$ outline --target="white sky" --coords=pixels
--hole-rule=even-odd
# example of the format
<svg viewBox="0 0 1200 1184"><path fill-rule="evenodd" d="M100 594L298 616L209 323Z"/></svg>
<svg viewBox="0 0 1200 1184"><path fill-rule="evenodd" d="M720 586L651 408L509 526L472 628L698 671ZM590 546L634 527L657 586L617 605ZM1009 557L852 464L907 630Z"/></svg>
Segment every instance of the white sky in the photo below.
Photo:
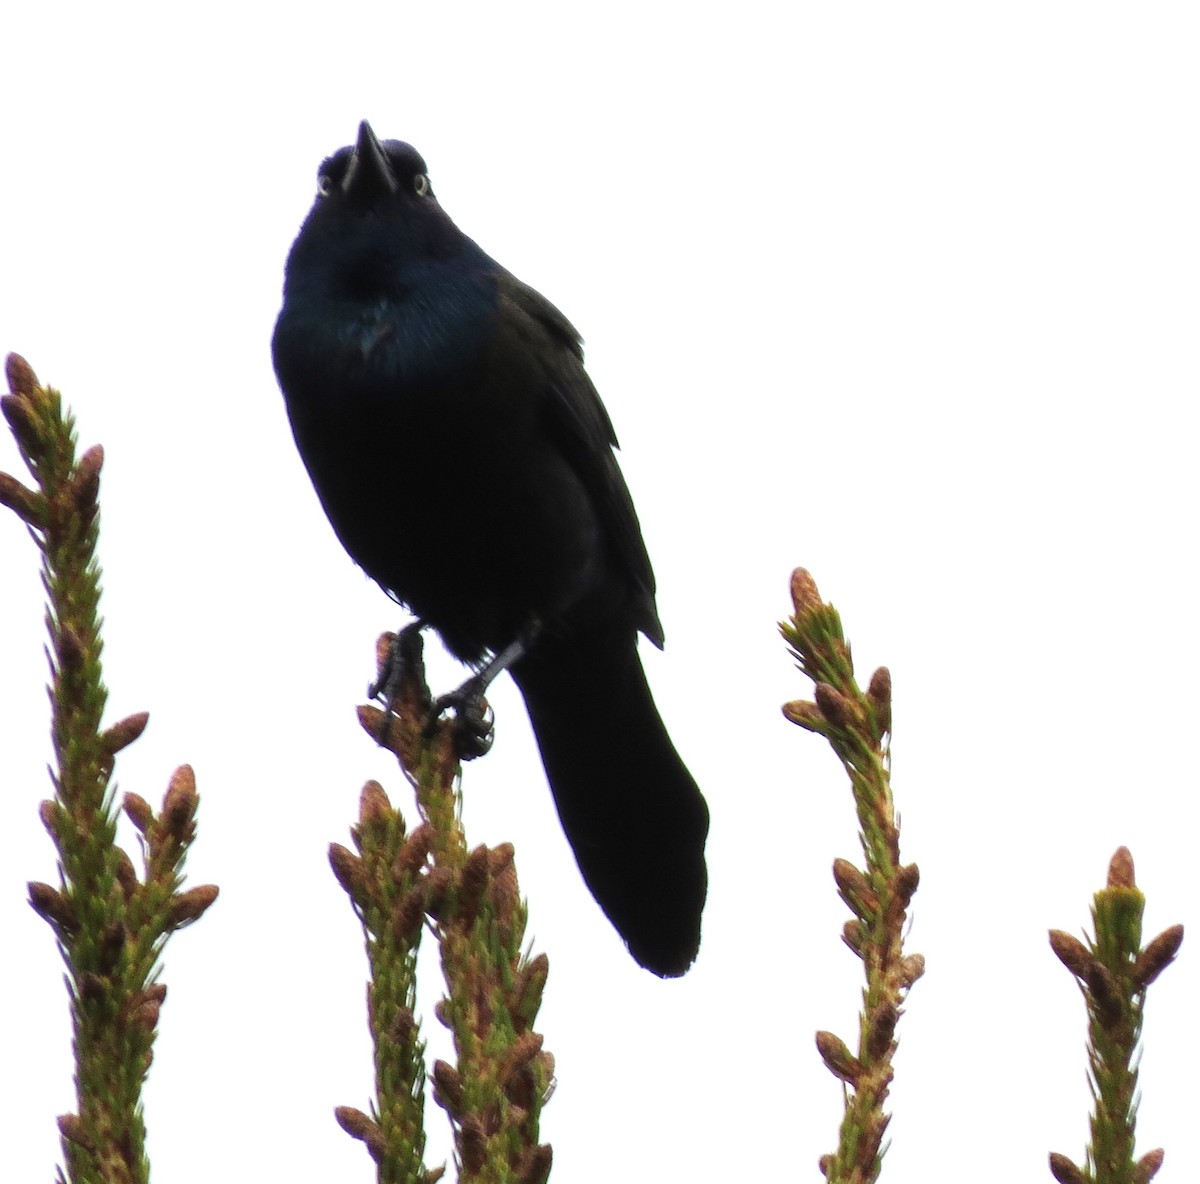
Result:
<svg viewBox="0 0 1200 1184"><path fill-rule="evenodd" d="M84 442L106 445L102 534L110 718L149 708L151 729L118 763L118 785L158 801L175 764L194 763L203 800L189 883L219 882L220 903L167 948L168 998L146 1101L152 1162L159 1181L374 1179L365 1151L336 1128L331 1109L369 1098L360 931L324 860L329 841L345 841L363 779L377 777L408 807L399 773L356 727L376 633L405 619L345 558L320 512L290 438L268 351L286 251L311 200L316 164L369 117L378 133L418 145L444 207L485 249L561 307L587 337L589 368L611 412L658 579L668 649L645 656L662 712L711 804L710 894L701 959L686 980L664 983L637 969L584 889L556 823L518 696L508 682L494 695L499 741L466 775L470 840L515 842L537 942L553 965L541 1026L560 1078L543 1126L563 1182L809 1178L834 1140L841 1095L812 1046L818 1027L853 1037L861 967L842 946L830 861L858 855L849 790L823 743L782 721L779 703L807 692L775 634L792 566L803 562L843 613L864 677L886 661L896 681L894 765L905 852L923 871L909 947L929 960L901 1025L887 1180L1045 1178L1049 1148L1080 1157L1087 1117L1081 1001L1045 942L1048 926L1079 931L1114 847L1129 844L1148 898L1147 937L1180 920L1192 929L1180 960L1150 992L1139 1147L1167 1146L1163 1181L1197 1179L1194 1121L1197 774L1190 754L1197 712L1196 413L1200 300L1200 18L1191 4L734 4L389 4L25 5L0 17L0 348L17 350L76 407ZM14 518L0 516L0 900L6 1027L0 1102L7 1179L47 1179L59 1154L53 1116L72 1107L66 1001L49 929L24 904L24 881L55 878L53 850L37 819L49 751L35 551ZM431 1163L449 1144L442 1113L431 1105ZM439 688L460 677L446 658L431 667ZM0 440L0 467L21 473L13 445Z"/></svg>

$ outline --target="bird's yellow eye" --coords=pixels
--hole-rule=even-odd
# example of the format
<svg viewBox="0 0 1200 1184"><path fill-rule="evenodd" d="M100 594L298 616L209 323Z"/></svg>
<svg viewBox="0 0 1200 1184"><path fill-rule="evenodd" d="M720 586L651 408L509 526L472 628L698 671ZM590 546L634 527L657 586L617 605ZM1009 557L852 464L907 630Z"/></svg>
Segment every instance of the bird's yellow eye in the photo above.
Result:
<svg viewBox="0 0 1200 1184"><path fill-rule="evenodd" d="M426 196L431 190L430 182L428 176L424 174L416 174L413 179L414 190L418 196Z"/></svg>
<svg viewBox="0 0 1200 1184"><path fill-rule="evenodd" d="M332 177L329 174L323 173L318 176L317 187L318 196L323 197L327 196L333 190L334 184Z"/></svg>

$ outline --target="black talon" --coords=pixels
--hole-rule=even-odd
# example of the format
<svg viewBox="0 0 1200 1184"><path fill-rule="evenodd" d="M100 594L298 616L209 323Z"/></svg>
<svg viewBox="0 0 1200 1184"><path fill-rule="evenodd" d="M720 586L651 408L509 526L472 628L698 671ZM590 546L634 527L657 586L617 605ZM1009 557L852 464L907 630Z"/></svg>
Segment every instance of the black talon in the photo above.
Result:
<svg viewBox="0 0 1200 1184"><path fill-rule="evenodd" d="M437 697L425 734L431 736L441 713L446 710L455 711L455 747L460 760L469 760L487 754L494 740L494 718L484 696L487 689L500 673L522 658L540 631L540 622L534 620L524 629L519 637L488 660L479 671L455 690Z"/></svg>
<svg viewBox="0 0 1200 1184"><path fill-rule="evenodd" d="M443 711L450 710L455 712L454 739L456 752L461 760L470 760L484 755L491 749L494 739L494 716L484 697L487 683L479 676L474 676L457 689L440 696L435 700L425 731L426 738L431 736Z"/></svg>
<svg viewBox="0 0 1200 1184"><path fill-rule="evenodd" d="M421 669L423 650L422 630L426 627L426 621L418 619L392 635L386 658L380 665L377 677L367 690L370 699L379 699L383 702L384 718L379 741L382 747L389 738L392 720L396 714L395 707L405 678L412 669Z"/></svg>

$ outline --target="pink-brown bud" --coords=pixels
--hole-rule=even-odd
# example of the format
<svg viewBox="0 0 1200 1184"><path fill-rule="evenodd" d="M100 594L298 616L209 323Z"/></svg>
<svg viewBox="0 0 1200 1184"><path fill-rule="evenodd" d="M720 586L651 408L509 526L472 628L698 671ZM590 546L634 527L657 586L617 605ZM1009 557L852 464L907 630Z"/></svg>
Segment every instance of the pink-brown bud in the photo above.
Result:
<svg viewBox="0 0 1200 1184"><path fill-rule="evenodd" d="M814 697L822 715L829 724L844 728L852 727L858 723L858 713L854 704L849 698L830 684L819 682L814 686Z"/></svg>
<svg viewBox="0 0 1200 1184"><path fill-rule="evenodd" d="M517 1037L504 1056L497 1072L497 1077L501 1084L508 1082L513 1076L526 1067L541 1050L543 1043L543 1035L530 1031L526 1031Z"/></svg>
<svg viewBox="0 0 1200 1184"><path fill-rule="evenodd" d="M419 1031L419 1025L411 1009L403 1007L398 1009L388 1032L389 1039L400 1048L411 1049Z"/></svg>
<svg viewBox="0 0 1200 1184"><path fill-rule="evenodd" d="M457 1142L464 1173L473 1174L480 1172L483 1167L486 1156L486 1136L482 1123L477 1115L472 1114L464 1118L461 1124Z"/></svg>
<svg viewBox="0 0 1200 1184"><path fill-rule="evenodd" d="M824 734L828 726L826 718L815 702L807 700L793 700L783 705L782 712L788 720L810 731Z"/></svg>
<svg viewBox="0 0 1200 1184"><path fill-rule="evenodd" d="M1167 930L1163 930L1139 955L1133 966L1133 977L1134 985L1143 991L1173 962L1183 943L1183 925L1173 925Z"/></svg>
<svg viewBox="0 0 1200 1184"><path fill-rule="evenodd" d="M869 885L864 874L846 859L836 858L833 864L833 874L840 895L849 908L860 918L865 920L873 916L878 912L879 904L878 897Z"/></svg>
<svg viewBox="0 0 1200 1184"><path fill-rule="evenodd" d="M526 964L514 985L512 1009L514 1027L518 1033L531 1027L541 1005L542 993L548 977L549 969L549 959L545 953L540 953Z"/></svg>
<svg viewBox="0 0 1200 1184"><path fill-rule="evenodd" d="M857 919L851 919L844 923L842 938L844 942L852 952L861 958L866 938L866 932L862 922Z"/></svg>
<svg viewBox="0 0 1200 1184"><path fill-rule="evenodd" d="M71 481L70 494L77 508L85 511L95 506L98 496L100 474L104 458L104 451L102 445L96 444L86 450L80 458Z"/></svg>
<svg viewBox="0 0 1200 1184"><path fill-rule="evenodd" d="M909 989L925 972L925 957L920 954L912 954L904 957L900 964L900 980L905 989Z"/></svg>
<svg viewBox="0 0 1200 1184"><path fill-rule="evenodd" d="M360 1110L353 1107L342 1106L335 1109L335 1118L344 1131L352 1137L363 1142L372 1158L378 1163L386 1152L386 1142L377 1123Z"/></svg>
<svg viewBox="0 0 1200 1184"><path fill-rule="evenodd" d="M425 916L426 889L424 884L419 883L412 886L393 910L391 922L393 932L397 940L406 947L411 945L419 932Z"/></svg>
<svg viewBox="0 0 1200 1184"><path fill-rule="evenodd" d="M0 472L0 504L7 506L30 526L39 527L44 526L46 509L44 499L40 493L29 488L6 472Z"/></svg>
<svg viewBox="0 0 1200 1184"><path fill-rule="evenodd" d="M28 885L29 901L35 912L54 925L65 934L72 934L79 928L73 907L67 897L50 885L40 882L30 882Z"/></svg>
<svg viewBox="0 0 1200 1184"><path fill-rule="evenodd" d="M39 389L39 383L36 375L29 363L19 354L12 352L7 355L5 368L9 388L13 396L31 396Z"/></svg>
<svg viewBox="0 0 1200 1184"><path fill-rule="evenodd" d="M194 771L191 766L186 764L178 767L172 775L164 796L159 821L164 832L180 842L185 842L190 838L191 826L198 804Z"/></svg>
<svg viewBox="0 0 1200 1184"><path fill-rule="evenodd" d="M901 866L897 872L895 882L895 890L906 909L919 885L920 875L918 865L914 863Z"/></svg>
<svg viewBox="0 0 1200 1184"><path fill-rule="evenodd" d="M133 1012L131 1018L133 1024L148 1033L152 1033L156 1027L159 1019L161 1005L157 1001L147 1000L136 1007Z"/></svg>
<svg viewBox="0 0 1200 1184"><path fill-rule="evenodd" d="M167 911L167 922L170 927L178 929L191 924L200 918L215 901L219 894L219 888L215 885L201 885L174 896Z"/></svg>
<svg viewBox="0 0 1200 1184"><path fill-rule="evenodd" d="M11 431L22 451L29 457L40 451L40 435L31 404L36 392L32 390L0 397L0 409L8 423Z"/></svg>
<svg viewBox="0 0 1200 1184"><path fill-rule="evenodd" d="M123 796L122 807L138 832L144 835L151 829L154 821L153 811L148 802L136 793L128 792Z"/></svg>
<svg viewBox="0 0 1200 1184"><path fill-rule="evenodd" d="M118 846L115 850L116 863L115 868L115 877L127 902L133 899L140 886L136 871L129 855L124 849Z"/></svg>
<svg viewBox="0 0 1200 1184"><path fill-rule="evenodd" d="M878 667L872 675L865 695L872 709L879 737L891 731L891 711L892 681L889 669L885 667Z"/></svg>
<svg viewBox="0 0 1200 1184"><path fill-rule="evenodd" d="M489 874L494 878L503 874L513 865L515 856L515 848L511 842L504 842L491 849L489 863Z"/></svg>
<svg viewBox="0 0 1200 1184"><path fill-rule="evenodd" d="M1107 888L1132 888L1136 887L1133 858L1128 848L1123 846L1114 853L1109 865L1107 881Z"/></svg>
<svg viewBox="0 0 1200 1184"><path fill-rule="evenodd" d="M1184 934L1184 927L1176 924L1156 936L1138 956L1132 969L1132 978L1136 987L1144 989L1153 982L1174 959L1180 949Z"/></svg>
<svg viewBox="0 0 1200 1184"><path fill-rule="evenodd" d="M369 704L358 705L356 712L360 725L370 738L381 744L385 741L393 738L384 734L385 723L391 719L390 713L386 713L376 706ZM392 727L391 732L397 731Z"/></svg>
<svg viewBox="0 0 1200 1184"><path fill-rule="evenodd" d="M543 1144L527 1150L518 1162L517 1177L519 1184L544 1184L549 1177L552 1166L552 1147L548 1144Z"/></svg>
<svg viewBox="0 0 1200 1184"><path fill-rule="evenodd" d="M427 823L421 823L405 839L394 861L392 872L394 880L401 885L418 872L424 865L433 846L436 837L433 828Z"/></svg>
<svg viewBox="0 0 1200 1184"><path fill-rule="evenodd" d="M1133 1184L1149 1184L1161 1167L1165 1158L1165 1151L1161 1147L1148 1152L1140 1158L1135 1166L1133 1176Z"/></svg>
<svg viewBox="0 0 1200 1184"><path fill-rule="evenodd" d="M57 1125L63 1139L70 1143L89 1151L94 1151L95 1147L94 1143L86 1134L83 1123L79 1116L71 1113L58 1116Z"/></svg>
<svg viewBox="0 0 1200 1184"><path fill-rule="evenodd" d="M895 1029L900 1012L893 1004L883 1003L871 1017L866 1040L867 1053L874 1062L883 1058L891 1049Z"/></svg>
<svg viewBox="0 0 1200 1184"><path fill-rule="evenodd" d="M437 921L445 921L447 902L456 877L454 872L450 867L443 865L436 865L424 876L425 892L425 911Z"/></svg>
<svg viewBox="0 0 1200 1184"><path fill-rule="evenodd" d="M149 718L149 712L139 712L124 718L104 731L100 737L101 743L107 752L114 755L128 746L141 736L147 726Z"/></svg>
<svg viewBox="0 0 1200 1184"><path fill-rule="evenodd" d="M40 803L38 809L40 820L47 831L56 842L61 840L60 826L70 818L56 800L46 799Z"/></svg>
<svg viewBox="0 0 1200 1184"><path fill-rule="evenodd" d="M328 858L335 877L340 885L356 904L361 907L365 906L367 899L367 890L366 877L362 860L345 846L335 842L330 844Z"/></svg>
<svg viewBox="0 0 1200 1184"><path fill-rule="evenodd" d="M463 1085L461 1076L458 1071L446 1061L439 1059L434 1062L432 1070L435 1086L435 1101L454 1117L460 1117L463 1098Z"/></svg>
<svg viewBox="0 0 1200 1184"><path fill-rule="evenodd" d="M458 892L458 919L465 928L471 926L478 916L484 893L487 887L489 874L490 852L486 845L479 845L471 852L463 869Z"/></svg>
<svg viewBox="0 0 1200 1184"><path fill-rule="evenodd" d="M1073 1161L1066 1156L1052 1151L1049 1155L1049 1168L1058 1184L1086 1184L1086 1177Z"/></svg>
<svg viewBox="0 0 1200 1184"><path fill-rule="evenodd" d="M818 588L812 576L806 569L799 567L792 572L790 580L790 591L795 617L799 617L806 612L823 606Z"/></svg>
<svg viewBox="0 0 1200 1184"><path fill-rule="evenodd" d="M857 1058L853 1056L841 1039L829 1031L819 1031L816 1035L816 1046L826 1066L835 1076L851 1085L856 1085L864 1068Z"/></svg>
<svg viewBox="0 0 1200 1184"><path fill-rule="evenodd" d="M1079 939L1070 934L1060 930L1052 929L1049 933L1049 940L1053 951L1065 967L1080 979L1086 979L1096 961L1095 957Z"/></svg>
<svg viewBox="0 0 1200 1184"><path fill-rule="evenodd" d="M359 805L359 825L386 824L395 812L385 790L378 781L368 780L364 785L360 794Z"/></svg>

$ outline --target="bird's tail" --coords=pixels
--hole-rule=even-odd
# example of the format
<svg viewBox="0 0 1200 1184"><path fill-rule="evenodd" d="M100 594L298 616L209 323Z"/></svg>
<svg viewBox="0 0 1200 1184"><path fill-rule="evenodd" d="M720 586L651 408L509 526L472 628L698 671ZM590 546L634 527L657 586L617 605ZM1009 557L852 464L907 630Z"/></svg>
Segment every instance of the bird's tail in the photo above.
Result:
<svg viewBox="0 0 1200 1184"><path fill-rule="evenodd" d="M511 669L524 697L559 815L586 884L639 963L661 977L682 975L699 952L701 914L708 889L704 850L709 818L704 798L674 748L655 706L636 649L636 636L587 635L561 638L542 635L532 653Z"/></svg>

